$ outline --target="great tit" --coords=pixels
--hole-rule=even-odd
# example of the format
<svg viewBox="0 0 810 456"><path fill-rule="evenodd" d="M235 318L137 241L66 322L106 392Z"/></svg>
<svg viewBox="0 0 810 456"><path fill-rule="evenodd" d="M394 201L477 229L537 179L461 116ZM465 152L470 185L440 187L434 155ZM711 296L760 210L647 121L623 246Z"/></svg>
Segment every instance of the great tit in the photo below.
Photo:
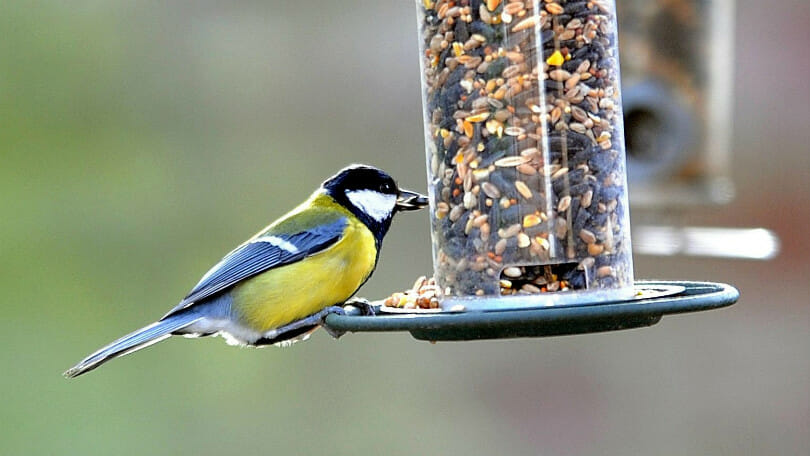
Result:
<svg viewBox="0 0 810 456"><path fill-rule="evenodd" d="M223 335L229 343L252 346L289 343L307 336L321 325L326 315L337 311L365 283L375 269L383 239L396 212L421 209L429 203L425 196L399 188L392 177L379 169L363 165L351 165L327 180L303 203L240 245L209 270L185 298L158 321L123 337L93 353L66 372L65 377L75 377L96 368L109 360L141 349L175 335L191 336Z"/></svg>

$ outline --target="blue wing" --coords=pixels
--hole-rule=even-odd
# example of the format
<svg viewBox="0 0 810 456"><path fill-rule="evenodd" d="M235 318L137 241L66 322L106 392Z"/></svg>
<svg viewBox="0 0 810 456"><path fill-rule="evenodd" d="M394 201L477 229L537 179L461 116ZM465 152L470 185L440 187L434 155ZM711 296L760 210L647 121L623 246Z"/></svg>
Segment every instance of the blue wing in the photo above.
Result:
<svg viewBox="0 0 810 456"><path fill-rule="evenodd" d="M344 217L331 222L293 234L272 234L260 235L241 245L227 255L216 265L207 272L200 281L180 303L162 318L165 318L204 299L221 292L244 280L273 268L292 263L322 251L334 244L340 239L348 222Z"/></svg>

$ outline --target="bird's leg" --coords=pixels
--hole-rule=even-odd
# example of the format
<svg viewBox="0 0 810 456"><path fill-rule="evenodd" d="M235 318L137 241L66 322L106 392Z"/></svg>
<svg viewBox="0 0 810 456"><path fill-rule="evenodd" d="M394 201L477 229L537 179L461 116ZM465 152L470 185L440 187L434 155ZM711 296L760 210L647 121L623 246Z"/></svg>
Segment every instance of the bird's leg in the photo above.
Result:
<svg viewBox="0 0 810 456"><path fill-rule="evenodd" d="M301 328L319 326L323 325L326 316L330 314L338 314L342 315L346 313L343 308L339 306L330 306L316 313L302 319L274 329L266 333L264 337L268 339L274 339L278 338L284 334Z"/></svg>
<svg viewBox="0 0 810 456"><path fill-rule="evenodd" d="M321 326L334 338L340 338L346 331L341 331L331 328L325 324L326 317L331 314L345 315L347 312L345 308L351 306L359 310L360 315L365 316L371 316L376 315L373 306L365 298L352 298L344 303L340 306L330 306L316 313L302 319L277 328L267 333L264 337L270 339L274 339L278 338L286 333L310 326ZM349 313L354 313L350 309Z"/></svg>

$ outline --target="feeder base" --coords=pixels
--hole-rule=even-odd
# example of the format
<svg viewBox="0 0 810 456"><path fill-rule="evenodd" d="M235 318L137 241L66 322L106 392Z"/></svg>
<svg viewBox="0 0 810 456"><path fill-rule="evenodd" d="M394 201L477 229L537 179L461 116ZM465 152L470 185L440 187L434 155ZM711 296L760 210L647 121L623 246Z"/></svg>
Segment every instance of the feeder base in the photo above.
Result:
<svg viewBox="0 0 810 456"><path fill-rule="evenodd" d="M720 283L675 281L636 281L635 288L643 295L650 290L678 287L679 293L670 295L651 294L647 297L585 305L570 305L562 307L549 307L521 310L466 311L460 312L381 314L370 316L355 315L347 309L346 315L328 315L324 323L332 330L350 332L374 332L409 331L415 339L431 341L456 341L532 337L543 337L602 332L642 327L654 325L665 315L709 310L729 306L739 299L739 291L730 285ZM379 303L372 303L378 311Z"/></svg>

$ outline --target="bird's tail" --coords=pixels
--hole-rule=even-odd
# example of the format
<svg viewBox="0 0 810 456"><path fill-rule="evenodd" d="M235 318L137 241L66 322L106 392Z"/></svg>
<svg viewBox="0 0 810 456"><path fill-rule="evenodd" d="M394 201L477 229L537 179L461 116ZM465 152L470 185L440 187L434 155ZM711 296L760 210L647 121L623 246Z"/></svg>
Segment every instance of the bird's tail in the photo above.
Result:
<svg viewBox="0 0 810 456"><path fill-rule="evenodd" d="M131 353L159 342L171 336L174 332L186 327L199 320L201 317L192 313L182 313L173 315L131 333L113 342L93 353L65 372L64 376L68 378L76 377L98 367L111 359Z"/></svg>

